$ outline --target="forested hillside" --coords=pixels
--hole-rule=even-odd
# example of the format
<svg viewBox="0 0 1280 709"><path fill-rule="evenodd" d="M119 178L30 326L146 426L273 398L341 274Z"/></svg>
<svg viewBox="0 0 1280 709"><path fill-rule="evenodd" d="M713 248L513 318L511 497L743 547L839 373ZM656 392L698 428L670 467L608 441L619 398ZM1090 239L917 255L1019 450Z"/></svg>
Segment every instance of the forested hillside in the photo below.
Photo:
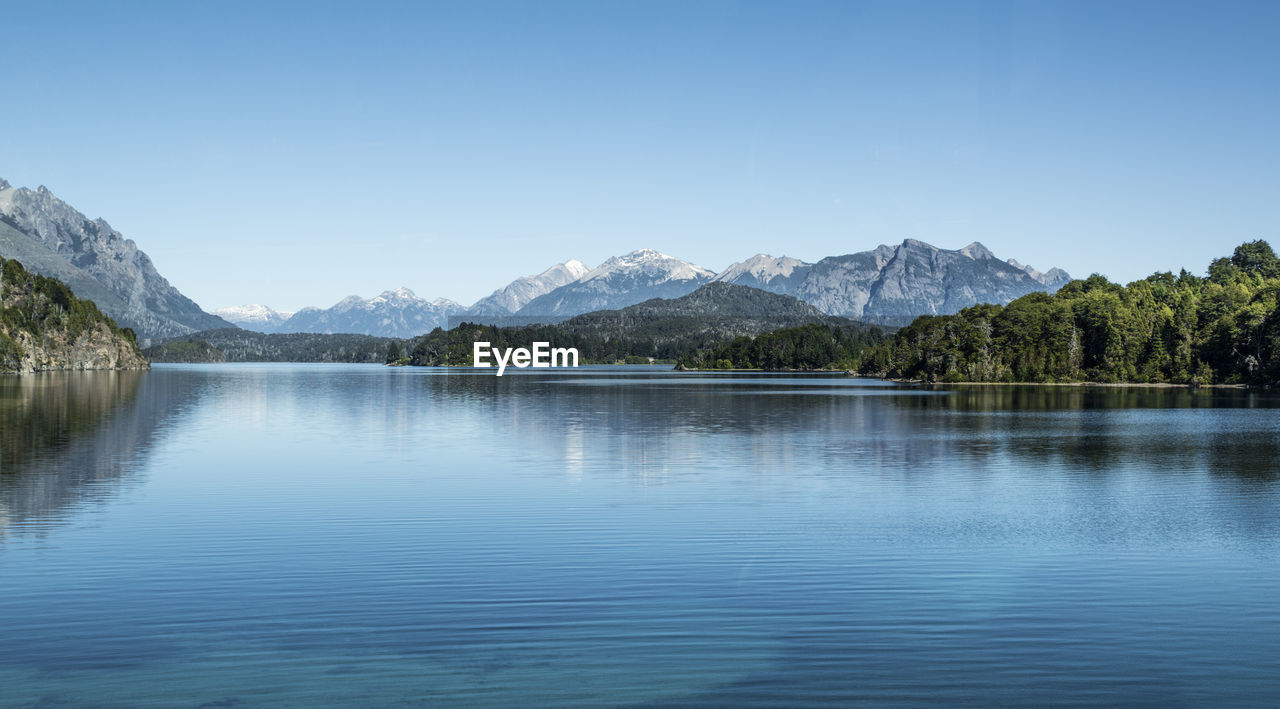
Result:
<svg viewBox="0 0 1280 709"><path fill-rule="evenodd" d="M1122 287L1098 275L1070 282L1053 295L1033 292L1006 305L976 305L951 316L921 317L860 359L859 370L889 377L951 382L1037 382L1230 383L1273 384L1280 381L1280 261L1266 241L1253 241L1237 247L1231 257L1213 260L1205 277L1164 272Z"/></svg>
<svg viewBox="0 0 1280 709"><path fill-rule="evenodd" d="M145 369L147 365L138 348L135 335L131 330L120 328L91 301L75 297L70 288L58 280L27 271L18 261L0 259L0 273L3 281L0 305L0 371L30 371L73 369Z"/></svg>
<svg viewBox="0 0 1280 709"><path fill-rule="evenodd" d="M851 328L814 323L806 326L778 330L753 337L744 336L722 345L680 359L678 366L689 369L730 369L799 370L850 369L855 366L865 349L881 344L886 337L881 329L872 327Z"/></svg>
<svg viewBox="0 0 1280 709"><path fill-rule="evenodd" d="M318 334L308 333L268 334L235 328L222 328L170 339L148 348L146 354L156 362L174 362L217 361L240 362L322 362L345 363L380 363L384 361L390 345L398 341L387 338L357 334Z"/></svg>

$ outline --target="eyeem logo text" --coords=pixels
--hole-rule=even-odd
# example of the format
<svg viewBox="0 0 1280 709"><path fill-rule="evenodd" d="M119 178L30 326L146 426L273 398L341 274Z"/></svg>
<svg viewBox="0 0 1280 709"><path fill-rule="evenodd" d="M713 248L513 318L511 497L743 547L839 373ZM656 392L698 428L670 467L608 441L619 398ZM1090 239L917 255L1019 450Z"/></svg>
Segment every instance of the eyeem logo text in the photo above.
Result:
<svg viewBox="0 0 1280 709"><path fill-rule="evenodd" d="M508 364L519 368L577 367L579 359L578 349L574 348L551 348L549 342L533 342L531 348L508 348L501 350L491 347L488 341L473 343L473 366L477 368L495 366L489 362L492 355L498 368L497 376L502 376Z"/></svg>

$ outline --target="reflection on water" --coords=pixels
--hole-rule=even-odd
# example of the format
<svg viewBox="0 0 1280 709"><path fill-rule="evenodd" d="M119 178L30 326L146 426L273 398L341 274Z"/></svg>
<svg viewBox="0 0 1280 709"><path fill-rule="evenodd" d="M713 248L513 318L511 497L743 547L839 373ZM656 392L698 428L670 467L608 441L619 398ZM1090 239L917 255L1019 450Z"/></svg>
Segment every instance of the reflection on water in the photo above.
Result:
<svg viewBox="0 0 1280 709"><path fill-rule="evenodd" d="M1208 706L1269 704L1280 697L1280 563L1280 399L1262 391L1040 387L916 388L837 376L677 374L652 367L507 373L315 365L159 366L150 373L0 379L4 439L0 496L9 531L0 538L0 706L727 706L1150 704Z"/></svg>
<svg viewBox="0 0 1280 709"><path fill-rule="evenodd" d="M0 538L11 525L22 527L30 520L55 518L84 503L109 495L136 466L136 456L145 450L146 439L155 425L151 407L138 402L137 395L144 373L134 372L64 372L19 376L0 376Z"/></svg>

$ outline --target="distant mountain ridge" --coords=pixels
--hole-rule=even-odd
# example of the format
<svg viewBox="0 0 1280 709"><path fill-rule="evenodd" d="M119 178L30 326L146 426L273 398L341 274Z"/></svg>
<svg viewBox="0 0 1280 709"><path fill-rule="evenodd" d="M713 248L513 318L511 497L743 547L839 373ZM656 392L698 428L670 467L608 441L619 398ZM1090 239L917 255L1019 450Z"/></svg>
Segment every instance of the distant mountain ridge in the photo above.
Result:
<svg viewBox="0 0 1280 709"><path fill-rule="evenodd" d="M942 249L911 238L894 247L882 245L873 250L829 257L812 264L791 257L760 254L716 272L648 248L608 259L592 270L576 259L557 264L536 275L522 277L466 308L450 300L425 301L403 288L366 301L353 295L327 310L307 307L290 317L261 306L221 309L219 314L241 326L262 332L348 332L407 338L461 321L518 325L561 322L584 313L619 310L653 299L677 299L713 282L750 287L802 300L827 315L894 326L904 325L922 314L949 314L980 302L1005 303L1035 290L1054 292L1071 278L1058 267L1042 272L1013 260L1002 261L978 241L956 250Z"/></svg>
<svg viewBox="0 0 1280 709"><path fill-rule="evenodd" d="M275 332L295 313L291 312L276 311L267 306L259 304L248 305L216 309L211 312L232 324L265 333Z"/></svg>
<svg viewBox="0 0 1280 709"><path fill-rule="evenodd" d="M579 260L571 260L557 264L538 274L519 278L503 288L496 290L489 296L478 301L465 310L470 314L493 314L497 315L514 314L534 299L560 287L576 281L585 276L591 269Z"/></svg>
<svg viewBox="0 0 1280 709"><path fill-rule="evenodd" d="M440 298L429 300L419 297L410 289L403 287L386 291L372 298L364 299L357 295L348 296L329 308L307 307L293 313L276 311L267 306L257 304L217 309L216 313L236 326L250 331L268 334L293 333L336 334L358 334L394 338L410 337L447 325L449 316L464 311L463 306L451 300Z"/></svg>
<svg viewBox="0 0 1280 709"><path fill-rule="evenodd" d="M91 220L41 186L34 190L14 187L0 178L0 256L20 261L35 272L62 280L79 296L90 299L122 326L131 328L143 339L176 335L228 325L227 321L205 312L158 273L147 254L101 219Z"/></svg>
<svg viewBox="0 0 1280 709"><path fill-rule="evenodd" d="M675 298L686 294L711 281L716 274L710 270L651 249L640 249L621 256L611 258L574 281L554 289L528 302L517 313L527 316L558 315L572 315L598 310L620 308L653 298Z"/></svg>
<svg viewBox="0 0 1280 709"><path fill-rule="evenodd" d="M462 311L464 306L442 297L431 301L418 297L412 290L403 287L388 291L369 299L363 299L358 296L349 296L328 309L305 308L294 314L276 329L281 333L340 333L369 334L387 337L410 337L446 325L449 315Z"/></svg>

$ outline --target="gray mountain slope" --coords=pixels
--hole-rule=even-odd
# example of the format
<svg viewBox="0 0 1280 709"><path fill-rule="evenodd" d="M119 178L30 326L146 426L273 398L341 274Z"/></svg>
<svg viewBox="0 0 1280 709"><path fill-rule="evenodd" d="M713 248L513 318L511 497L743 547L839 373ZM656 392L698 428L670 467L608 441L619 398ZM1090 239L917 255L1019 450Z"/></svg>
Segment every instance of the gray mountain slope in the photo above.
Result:
<svg viewBox="0 0 1280 709"><path fill-rule="evenodd" d="M466 310L467 314L505 315L514 314L530 301L555 289L573 282L591 270L578 260L571 260L553 266L538 274L519 278L475 303Z"/></svg>
<svg viewBox="0 0 1280 709"><path fill-rule="evenodd" d="M94 301L121 326L130 327L143 339L180 335L200 330L228 326L227 322L200 309L198 305L182 294L157 272L149 257L102 219L90 220L42 186L35 190L13 187L0 179L0 217L13 230L29 238L26 243L9 234L6 243L16 251L11 255L0 250L0 255L22 261L19 251L25 254L32 270L59 278L66 276L74 292ZM91 286L90 281L97 283L101 290ZM109 292L114 298L105 296L102 290Z"/></svg>
<svg viewBox="0 0 1280 709"><path fill-rule="evenodd" d="M716 280L752 286L797 297L830 314L881 324L904 325L923 314L949 314L981 302L1005 303L1033 291L1054 291L1070 280L1070 276L1056 267L1045 274L1017 263L998 260L986 247L976 242L957 250L943 250L910 238L894 248L882 245L873 250L825 258L813 264L761 254L734 265L718 276Z"/></svg>
<svg viewBox="0 0 1280 709"><path fill-rule="evenodd" d="M758 288L776 293L793 294L804 281L813 265L790 257L775 257L765 254L758 254L747 260L733 264L715 277L714 281L723 282Z"/></svg>

